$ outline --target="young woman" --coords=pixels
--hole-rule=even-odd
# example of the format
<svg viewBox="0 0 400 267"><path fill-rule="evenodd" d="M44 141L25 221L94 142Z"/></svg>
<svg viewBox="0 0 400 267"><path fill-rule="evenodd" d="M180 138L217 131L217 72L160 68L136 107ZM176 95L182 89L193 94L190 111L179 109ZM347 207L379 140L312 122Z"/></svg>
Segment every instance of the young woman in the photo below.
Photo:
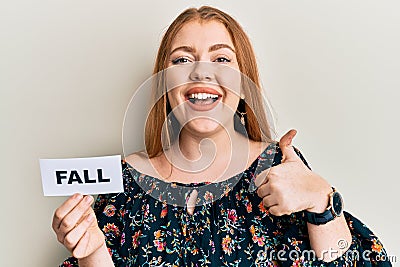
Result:
<svg viewBox="0 0 400 267"><path fill-rule="evenodd" d="M125 192L119 194L99 195L92 210L93 197L74 194L54 212L53 227L58 239L73 255L60 266L357 266L392 266L385 259L386 253L377 237L357 219L342 210L343 201L339 193L322 177L312 171L300 151L290 144L297 131L291 130L277 142L273 140L264 110L255 56L248 38L238 23L229 15L217 9L205 6L198 9L187 9L176 18L163 37L153 71L157 78L154 88L154 105L146 123L146 153L136 153L126 157L122 164ZM166 147L163 139L168 140Z"/></svg>

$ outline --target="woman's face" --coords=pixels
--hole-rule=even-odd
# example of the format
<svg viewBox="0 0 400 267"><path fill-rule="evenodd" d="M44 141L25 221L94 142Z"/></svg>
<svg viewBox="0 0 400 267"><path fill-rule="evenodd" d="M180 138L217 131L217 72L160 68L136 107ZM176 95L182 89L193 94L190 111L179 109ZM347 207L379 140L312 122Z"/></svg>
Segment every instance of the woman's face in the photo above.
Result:
<svg viewBox="0 0 400 267"><path fill-rule="evenodd" d="M217 21L203 22L193 21L185 24L173 39L168 64L167 75L168 98L174 114L180 123L187 130L198 135L211 134L221 129L228 123L233 121L233 115L237 108L240 96L240 73L235 52L235 48L228 32L223 24Z"/></svg>

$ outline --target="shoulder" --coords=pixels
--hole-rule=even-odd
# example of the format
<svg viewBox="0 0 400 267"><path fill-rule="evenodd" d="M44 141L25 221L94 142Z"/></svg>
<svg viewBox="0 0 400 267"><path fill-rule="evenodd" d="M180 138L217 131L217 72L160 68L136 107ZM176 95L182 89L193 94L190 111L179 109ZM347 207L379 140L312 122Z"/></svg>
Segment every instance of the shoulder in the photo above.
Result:
<svg viewBox="0 0 400 267"><path fill-rule="evenodd" d="M124 161L134 168L136 168L136 166L138 166L142 165L147 162L148 158L145 156L145 152L141 151L139 151L134 153L133 153L129 155L124 158Z"/></svg>
<svg viewBox="0 0 400 267"><path fill-rule="evenodd" d="M98 194L94 208L97 215L102 213L110 204L117 209L123 209L128 203L132 199L140 199L146 196L143 190L139 181L137 181L141 179L143 166L147 165L147 158L143 152L139 151L129 155L122 159L121 163L122 169L122 176L123 182L124 192L118 193L102 194Z"/></svg>
<svg viewBox="0 0 400 267"><path fill-rule="evenodd" d="M159 177L159 170L163 171L162 166L166 166L163 163L163 156L161 155L155 157L149 158L146 152L142 151L138 151L138 152L133 153L126 157L125 157L124 161L128 163L130 166L132 168L137 172L148 175L148 176Z"/></svg>
<svg viewBox="0 0 400 267"><path fill-rule="evenodd" d="M267 149L272 147L273 146L272 142L259 141L249 140L250 156L250 158L255 159L260 158L267 150Z"/></svg>
<svg viewBox="0 0 400 267"><path fill-rule="evenodd" d="M281 164L283 159L283 155L282 150L281 150L279 141L272 141L264 150L260 155L259 157L258 172L261 172L271 167L277 166L277 165ZM293 149L297 155L307 167L311 170L311 168L309 164L298 147L293 145L292 147Z"/></svg>

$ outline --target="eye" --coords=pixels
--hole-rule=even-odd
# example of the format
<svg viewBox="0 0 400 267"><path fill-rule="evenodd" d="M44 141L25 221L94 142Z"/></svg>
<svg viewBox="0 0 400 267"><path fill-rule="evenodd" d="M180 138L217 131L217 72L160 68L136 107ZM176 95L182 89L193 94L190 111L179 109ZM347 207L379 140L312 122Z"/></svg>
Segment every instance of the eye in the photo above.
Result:
<svg viewBox="0 0 400 267"><path fill-rule="evenodd" d="M231 60L225 57L219 57L215 59L214 62L223 63L227 63L231 62Z"/></svg>
<svg viewBox="0 0 400 267"><path fill-rule="evenodd" d="M191 60L189 58L185 57L179 57L171 61L173 65L174 63L174 65L181 64L186 64L191 62Z"/></svg>

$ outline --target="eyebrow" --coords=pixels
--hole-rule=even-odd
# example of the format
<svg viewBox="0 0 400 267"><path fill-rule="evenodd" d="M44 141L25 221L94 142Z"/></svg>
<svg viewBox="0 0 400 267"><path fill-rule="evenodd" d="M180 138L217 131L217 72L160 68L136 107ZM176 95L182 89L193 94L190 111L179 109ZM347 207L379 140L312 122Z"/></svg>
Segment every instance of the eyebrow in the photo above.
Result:
<svg viewBox="0 0 400 267"><path fill-rule="evenodd" d="M226 44L216 44L214 45L209 48L209 52L211 52L221 49L225 48L229 49L234 53L236 53L234 49L230 46Z"/></svg>
<svg viewBox="0 0 400 267"><path fill-rule="evenodd" d="M230 46L226 44L220 43L222 44L215 44L210 47L209 48L208 52L212 52L221 49L226 48L230 50L234 53L236 53L234 49ZM181 50L185 52L193 53L197 51L192 47L190 46L179 46L171 51L170 55L174 53L179 50Z"/></svg>
<svg viewBox="0 0 400 267"><path fill-rule="evenodd" d="M189 46L181 46L176 48L171 51L170 55L174 53L179 50L183 50L182 51L191 53L195 52L195 49L193 47Z"/></svg>

